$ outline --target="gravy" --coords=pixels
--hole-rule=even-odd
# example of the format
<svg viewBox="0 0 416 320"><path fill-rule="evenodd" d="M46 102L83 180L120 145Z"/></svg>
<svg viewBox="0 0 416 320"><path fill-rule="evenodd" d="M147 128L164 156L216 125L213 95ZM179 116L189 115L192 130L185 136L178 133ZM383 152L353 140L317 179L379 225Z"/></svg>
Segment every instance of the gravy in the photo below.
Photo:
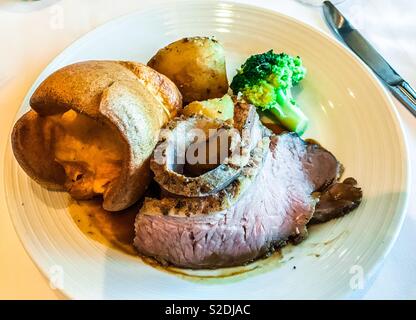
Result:
<svg viewBox="0 0 416 320"><path fill-rule="evenodd" d="M231 281L237 281L245 278L250 275L258 274L274 268L284 263L281 251L277 251L266 258L260 259L248 264L236 267L225 268L209 270L195 270L178 268L173 266L166 266L162 265L154 259L142 256L138 253L133 245L134 233L134 221L141 204L141 203L136 204L129 208L119 212L108 212L102 208L102 200L95 200L81 201L71 200L69 207L69 211L75 223L82 232L90 238L108 247L125 253L132 256L136 256L145 263L161 271L176 275L187 280L208 283L217 283L224 280ZM285 252L289 249L285 247Z"/></svg>
<svg viewBox="0 0 416 320"><path fill-rule="evenodd" d="M133 245L134 233L134 220L139 208L137 204L123 211L110 213L102 208L102 200L97 200L79 201L71 200L69 207L69 211L74 221L82 232L94 240L99 242L104 245L111 248L122 251L130 255L138 255Z"/></svg>

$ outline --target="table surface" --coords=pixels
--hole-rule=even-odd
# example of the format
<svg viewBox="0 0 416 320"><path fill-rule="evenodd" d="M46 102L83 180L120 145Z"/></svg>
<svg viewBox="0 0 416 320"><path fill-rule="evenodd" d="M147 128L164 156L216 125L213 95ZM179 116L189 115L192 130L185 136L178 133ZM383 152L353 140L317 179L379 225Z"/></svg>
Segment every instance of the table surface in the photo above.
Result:
<svg viewBox="0 0 416 320"><path fill-rule="evenodd" d="M11 126L16 113L26 93L38 75L56 55L75 40L90 30L107 21L127 13L147 6L155 1L146 0L142 1L130 0L117 1L111 0L44 0L34 3L0 0L0 94L0 154L4 154ZM411 58L416 56L416 1L400 0L347 0L338 6L393 66L412 86L416 88L416 60ZM59 291L53 290L26 253L15 232L8 213L5 200L3 174L0 174L0 299L66 299ZM411 197L403 227L393 248L379 271L372 281L366 285L362 296L366 299L416 299L416 197ZM323 20L320 8L303 5L294 0L264 1L239 0L239 2L251 3L287 14L330 33ZM399 112L407 138L410 151L411 163L416 163L416 119L395 100L395 105ZM412 170L412 189L409 194L415 193L416 170ZM4 156L0 156L0 170L3 170Z"/></svg>

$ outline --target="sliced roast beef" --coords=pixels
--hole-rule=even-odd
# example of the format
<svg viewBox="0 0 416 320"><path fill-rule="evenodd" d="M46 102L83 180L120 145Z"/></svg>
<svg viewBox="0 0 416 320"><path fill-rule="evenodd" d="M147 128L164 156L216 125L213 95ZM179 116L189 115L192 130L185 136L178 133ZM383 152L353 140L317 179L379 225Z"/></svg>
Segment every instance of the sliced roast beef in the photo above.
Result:
<svg viewBox="0 0 416 320"><path fill-rule="evenodd" d="M239 176L243 167L249 162L250 153L263 136L270 135L269 130L262 126L254 106L238 101L233 125L227 122L209 119L202 116L184 117L175 119L168 125L167 129L162 131L159 142L155 149L154 155L151 161L151 168L155 175L155 179L164 190L172 194L189 197L199 197L214 194L224 188Z"/></svg>
<svg viewBox="0 0 416 320"><path fill-rule="evenodd" d="M272 136L269 143L267 137L260 140L252 151L250 159L241 171L240 175L227 186L215 194L209 196L196 198L169 198L157 199L147 198L135 221L135 237L134 244L140 253L156 258L161 262L189 268L214 268L240 265L261 257L292 237L301 238L306 230L306 225L312 217L317 199L311 194L328 182L336 179L339 171L335 169L333 161L337 164L336 159L323 148L313 147L294 134L285 133L279 136Z"/></svg>
<svg viewBox="0 0 416 320"><path fill-rule="evenodd" d="M319 202L316 207L311 223L321 223L344 215L355 209L361 203L362 197L362 192L361 188L357 187L357 181L353 178L348 178L341 182L335 183L322 192L322 193L319 197Z"/></svg>
<svg viewBox="0 0 416 320"><path fill-rule="evenodd" d="M314 191L321 191L323 190L338 180L341 175L343 171L343 167L338 161L333 154L316 143L307 142L307 155L304 159L304 167L314 185Z"/></svg>

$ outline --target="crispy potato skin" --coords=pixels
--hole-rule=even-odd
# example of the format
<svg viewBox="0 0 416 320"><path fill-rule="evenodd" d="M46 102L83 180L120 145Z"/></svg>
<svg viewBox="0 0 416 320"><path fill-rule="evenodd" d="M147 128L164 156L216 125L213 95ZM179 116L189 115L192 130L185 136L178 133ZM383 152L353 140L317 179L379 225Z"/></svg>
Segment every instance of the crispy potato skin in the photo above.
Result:
<svg viewBox="0 0 416 320"><path fill-rule="evenodd" d="M222 97L228 90L228 83L226 71L224 49L220 43L213 38L203 37L193 37L182 39L172 43L158 51L151 59L148 63L149 66L171 79L178 87L182 94L184 103L186 104L193 101Z"/></svg>

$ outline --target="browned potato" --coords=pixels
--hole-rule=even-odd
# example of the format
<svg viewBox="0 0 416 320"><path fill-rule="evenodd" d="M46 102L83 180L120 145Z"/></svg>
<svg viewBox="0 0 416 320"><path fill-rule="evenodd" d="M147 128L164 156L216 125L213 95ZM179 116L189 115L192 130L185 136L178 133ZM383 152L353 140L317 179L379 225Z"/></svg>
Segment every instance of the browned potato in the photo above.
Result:
<svg viewBox="0 0 416 320"><path fill-rule="evenodd" d="M232 120L234 116L234 104L232 98L227 94L222 97L223 98L218 98L201 101L194 101L189 104L184 108L182 113L187 116L190 116L196 114L203 115L210 118L214 119L227 120Z"/></svg>
<svg viewBox="0 0 416 320"><path fill-rule="evenodd" d="M182 39L172 43L158 51L151 59L148 63L149 66L170 78L178 87L183 96L183 100L185 104L193 101L200 101L209 99L222 97L228 90L228 82L226 73L224 49L218 41L212 38L206 37L193 37Z"/></svg>

